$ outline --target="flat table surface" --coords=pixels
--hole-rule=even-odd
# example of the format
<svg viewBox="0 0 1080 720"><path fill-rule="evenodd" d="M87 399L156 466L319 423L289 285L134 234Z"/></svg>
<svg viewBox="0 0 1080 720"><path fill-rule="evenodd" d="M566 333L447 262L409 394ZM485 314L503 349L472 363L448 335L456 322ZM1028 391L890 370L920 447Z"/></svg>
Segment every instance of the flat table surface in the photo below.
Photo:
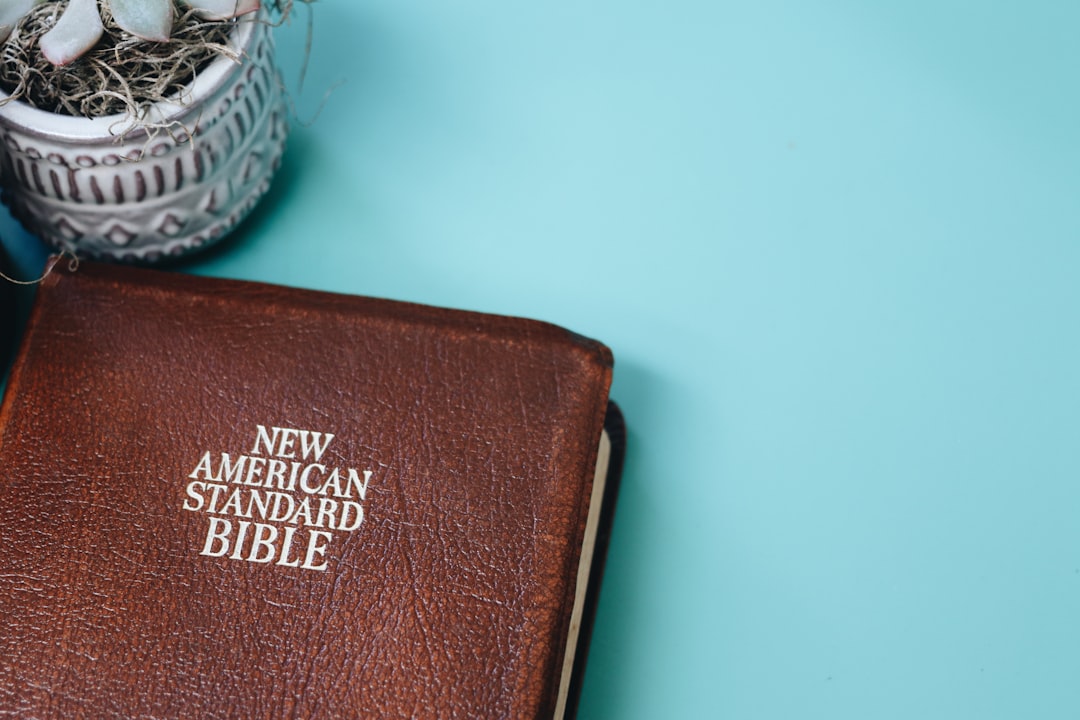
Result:
<svg viewBox="0 0 1080 720"><path fill-rule="evenodd" d="M296 106L285 165L263 203L224 247L176 266L176 271L256 280L539 318L603 340L616 354L614 394L628 417L630 446L581 707L581 719L732 718L1080 718L1080 143L1080 4L1059 2L826 2L697 0L545 3L320 0L312 9L313 42L306 82L297 87L305 46L306 12L279 33L279 59ZM5 215L0 232L24 278L38 274L45 253Z"/></svg>

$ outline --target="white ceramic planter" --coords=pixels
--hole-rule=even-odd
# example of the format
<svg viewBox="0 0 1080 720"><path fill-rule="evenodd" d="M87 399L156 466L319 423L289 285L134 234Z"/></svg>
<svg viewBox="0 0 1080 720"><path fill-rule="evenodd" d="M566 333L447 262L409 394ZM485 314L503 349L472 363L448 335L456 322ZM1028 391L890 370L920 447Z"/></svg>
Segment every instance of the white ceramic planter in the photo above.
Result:
<svg viewBox="0 0 1080 720"><path fill-rule="evenodd" d="M269 187L271 177L279 165L288 129L282 86L274 65L272 31L264 21L240 20L232 37L244 60L239 64L223 57L213 62L176 101L153 106L154 118L171 124L172 132L149 133L123 114L89 120L41 111L15 100L0 108L0 180L3 200L27 229L55 248L72 250L81 256L121 262L151 263L202 248L218 240L243 219Z"/></svg>

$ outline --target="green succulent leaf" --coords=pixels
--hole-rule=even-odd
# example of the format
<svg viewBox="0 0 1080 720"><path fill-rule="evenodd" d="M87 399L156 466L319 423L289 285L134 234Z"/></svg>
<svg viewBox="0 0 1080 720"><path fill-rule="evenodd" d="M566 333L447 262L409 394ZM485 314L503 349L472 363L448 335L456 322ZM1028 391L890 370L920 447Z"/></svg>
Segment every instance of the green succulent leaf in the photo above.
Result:
<svg viewBox="0 0 1080 720"><path fill-rule="evenodd" d="M62 66L68 64L79 57L96 44L103 34L103 27L96 0L71 0L54 27L41 37L40 42L41 49L46 58L55 65Z"/></svg>
<svg viewBox="0 0 1080 720"><path fill-rule="evenodd" d="M26 15L32 8L45 0L0 0L0 43L8 38L14 27L22 17Z"/></svg>
<svg viewBox="0 0 1080 720"><path fill-rule="evenodd" d="M256 11L260 8L260 0L182 0L188 5L198 11L199 15L206 19L215 20L220 20L232 18Z"/></svg>
<svg viewBox="0 0 1080 720"><path fill-rule="evenodd" d="M173 8L173 0L109 0L109 7L118 26L131 34L143 39L162 42L168 40L172 31Z"/></svg>

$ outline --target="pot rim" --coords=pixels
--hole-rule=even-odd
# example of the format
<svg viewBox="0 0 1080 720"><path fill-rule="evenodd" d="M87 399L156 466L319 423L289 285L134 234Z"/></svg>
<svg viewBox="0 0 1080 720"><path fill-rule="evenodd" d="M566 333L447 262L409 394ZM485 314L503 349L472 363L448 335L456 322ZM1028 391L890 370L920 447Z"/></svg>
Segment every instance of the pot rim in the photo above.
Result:
<svg viewBox="0 0 1080 720"><path fill-rule="evenodd" d="M125 112L93 118L79 117L42 110L16 99L0 105L0 116L5 124L17 127L28 134L66 142L90 144L114 144L119 140L140 139L149 133L139 120ZM148 107L152 124L171 124L192 111L202 99L213 96L227 81L229 75L241 66L241 62L222 56L215 59L188 84L175 98L155 103ZM230 46L243 56L250 50L257 23L265 22L260 13L234 20L234 27L230 34ZM0 88L0 102L9 99L9 94Z"/></svg>

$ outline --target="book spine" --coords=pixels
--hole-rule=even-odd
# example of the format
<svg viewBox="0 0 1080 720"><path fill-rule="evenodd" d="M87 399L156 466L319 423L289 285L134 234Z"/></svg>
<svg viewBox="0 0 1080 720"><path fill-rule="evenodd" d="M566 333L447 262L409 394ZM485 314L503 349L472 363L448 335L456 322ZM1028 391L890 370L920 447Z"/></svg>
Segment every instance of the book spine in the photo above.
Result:
<svg viewBox="0 0 1080 720"><path fill-rule="evenodd" d="M13 399L17 394L16 390L20 385L24 367L27 365L31 347L30 336L44 298L56 283L60 274L52 272L58 262L65 261L62 257L54 256L49 259L43 272L42 279L38 284L30 318L27 322L27 329L23 334L5 383L3 400L0 404L0 447L7 441L7 427ZM4 346L4 366L5 368L14 342L14 329L17 317L16 308L16 286L9 281L0 280L4 285L12 288L10 303L1 306L11 325L8 341ZM1 298L0 302L7 302Z"/></svg>

